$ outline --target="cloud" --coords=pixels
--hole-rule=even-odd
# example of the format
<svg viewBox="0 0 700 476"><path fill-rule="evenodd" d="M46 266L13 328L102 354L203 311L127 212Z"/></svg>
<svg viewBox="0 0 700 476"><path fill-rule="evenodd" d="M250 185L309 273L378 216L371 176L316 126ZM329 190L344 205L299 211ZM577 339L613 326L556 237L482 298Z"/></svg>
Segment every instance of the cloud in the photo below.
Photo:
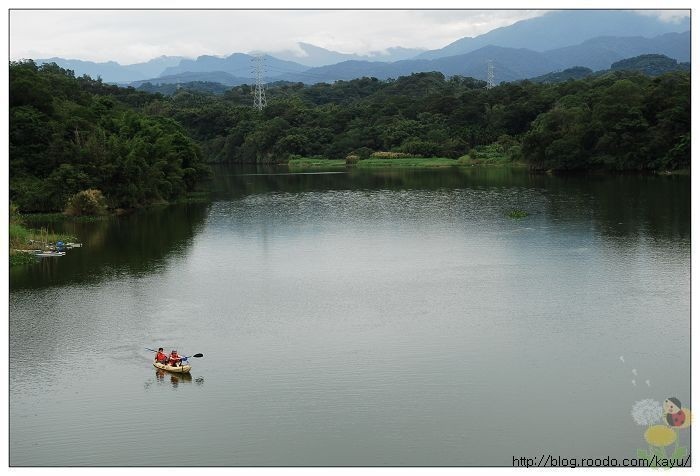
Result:
<svg viewBox="0 0 700 476"><path fill-rule="evenodd" d="M12 59L59 57L97 61L115 60L123 64L145 61L161 55L195 57L203 54L222 56L237 52L262 51L271 52L292 50L302 54L295 43L305 42L344 53L368 54L394 47L433 49L442 47L464 36L476 36L547 12L539 10L231 10L10 10L10 55ZM640 11L640 14L658 16L665 21L675 21L689 14L687 10Z"/></svg>
<svg viewBox="0 0 700 476"><path fill-rule="evenodd" d="M364 54L397 46L412 48L439 48L461 37L479 35L492 29L544 13L531 11L419 10L348 10L344 11L316 10L257 11L251 10L203 11L138 11L80 10L76 11L12 10L10 17L10 49L12 58L57 56L97 61L115 60L123 64L144 61L156 56L167 55L194 57L204 54L219 55L256 50L279 51L294 49L300 41L342 52Z"/></svg>
<svg viewBox="0 0 700 476"><path fill-rule="evenodd" d="M672 23L676 23L690 16L690 10L641 10L636 12L645 16L652 16L656 17L665 22Z"/></svg>

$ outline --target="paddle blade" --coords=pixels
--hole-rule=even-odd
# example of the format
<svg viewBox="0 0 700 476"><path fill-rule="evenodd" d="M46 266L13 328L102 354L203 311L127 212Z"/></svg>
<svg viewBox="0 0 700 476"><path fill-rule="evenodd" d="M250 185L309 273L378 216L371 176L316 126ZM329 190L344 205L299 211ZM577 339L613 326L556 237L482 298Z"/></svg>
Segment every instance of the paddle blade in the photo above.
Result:
<svg viewBox="0 0 700 476"><path fill-rule="evenodd" d="M192 357L198 358L203 357L203 354L201 353L196 353L198 354L194 354Z"/></svg>

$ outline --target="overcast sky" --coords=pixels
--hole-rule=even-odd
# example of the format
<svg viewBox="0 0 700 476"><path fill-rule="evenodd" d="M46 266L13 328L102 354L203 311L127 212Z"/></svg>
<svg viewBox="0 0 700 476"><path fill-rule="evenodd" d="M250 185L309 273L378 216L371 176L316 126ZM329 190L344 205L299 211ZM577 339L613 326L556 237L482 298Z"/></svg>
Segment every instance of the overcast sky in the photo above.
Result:
<svg viewBox="0 0 700 476"><path fill-rule="evenodd" d="M435 49L462 37L483 34L493 29L546 13L533 10L479 10L457 11L453 10L391 11L322 11L316 10L274 11L63 11L13 10L10 14L10 55L12 59L58 57L98 61L113 60L123 64L145 61L161 55L196 57L203 54L226 55L236 52L262 51L271 53L294 49L297 42L305 42L340 52L364 54L396 46ZM653 13L670 21L679 15L671 12Z"/></svg>

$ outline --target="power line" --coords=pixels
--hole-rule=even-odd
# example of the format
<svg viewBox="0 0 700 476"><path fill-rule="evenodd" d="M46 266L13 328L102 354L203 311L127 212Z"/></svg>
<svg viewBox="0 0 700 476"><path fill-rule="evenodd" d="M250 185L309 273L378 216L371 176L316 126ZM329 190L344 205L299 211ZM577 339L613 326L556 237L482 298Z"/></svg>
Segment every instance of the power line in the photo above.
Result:
<svg viewBox="0 0 700 476"><path fill-rule="evenodd" d="M264 61L264 57L261 55L257 55L252 58L252 60L254 67L255 83L255 87L253 103L253 107L261 111L267 104L265 92L264 73L265 66Z"/></svg>

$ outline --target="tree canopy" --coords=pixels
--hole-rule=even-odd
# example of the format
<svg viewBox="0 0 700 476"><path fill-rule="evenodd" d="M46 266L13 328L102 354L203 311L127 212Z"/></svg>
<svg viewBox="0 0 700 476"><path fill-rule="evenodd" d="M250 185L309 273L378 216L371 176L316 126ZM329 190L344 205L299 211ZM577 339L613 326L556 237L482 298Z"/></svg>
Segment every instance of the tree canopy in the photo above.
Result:
<svg viewBox="0 0 700 476"><path fill-rule="evenodd" d="M72 72L51 64L37 65L31 61L10 63L10 198L23 211L45 211L64 210L69 198L81 190L96 189L103 191L110 207L133 208L155 202L174 200L194 189L197 182L207 175L207 169L199 147L182 126L170 118L144 114L143 108L161 96L104 84L87 76L75 78Z"/></svg>
<svg viewBox="0 0 700 476"><path fill-rule="evenodd" d="M690 81L688 72L672 72L653 78L637 72L615 71L603 75L553 84L543 84L526 81L502 84L487 90L483 81L460 77L445 78L441 73L420 73L385 81L369 78L308 86L298 83L279 84L267 89L268 107L259 112L251 107L251 87L247 85L232 88L221 96L182 89L170 97L158 97L145 108L172 118L185 127L200 144L210 160L226 162L283 162L291 155L343 158L362 149L403 152L425 156L460 157L474 147L491 144L503 137L522 145L522 158L534 168L564 170L585 169L640 170L689 168L690 100Z"/></svg>
<svg viewBox="0 0 700 476"><path fill-rule="evenodd" d="M350 154L363 157L374 151L400 152L423 156L460 157L476 147L495 143L504 144L534 169L571 170L664 170L690 167L690 73L682 70L651 78L639 72L622 71L551 84L529 82L505 83L487 90L485 82L459 76L447 78L441 73L420 73L383 81L367 78L325 84L278 83L267 88L268 106L260 112L252 107L252 87L246 84L215 93L176 88L171 96L109 85L51 64L38 65L27 61L10 63L10 198L24 211L63 210L69 197L82 190L95 189L102 191L110 207L135 207L178 198L193 190L207 174L207 162L249 163L284 162L293 156L344 158Z"/></svg>

